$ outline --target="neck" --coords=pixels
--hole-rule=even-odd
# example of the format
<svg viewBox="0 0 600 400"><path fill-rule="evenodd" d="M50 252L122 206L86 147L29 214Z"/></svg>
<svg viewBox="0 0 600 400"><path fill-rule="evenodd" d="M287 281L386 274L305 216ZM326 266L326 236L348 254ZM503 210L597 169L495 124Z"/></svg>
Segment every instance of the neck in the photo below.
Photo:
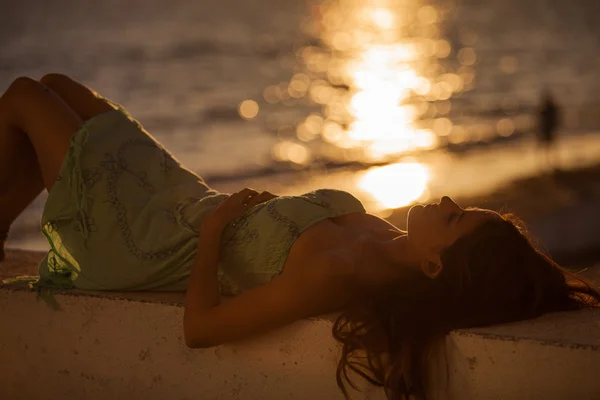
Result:
<svg viewBox="0 0 600 400"><path fill-rule="evenodd" d="M364 246L362 254L358 257L355 269L355 275L356 281L362 286L371 289L389 285L404 280L413 272L419 269L421 260L409 243L405 232L398 232L398 234L391 238L381 239L376 239Z"/></svg>
<svg viewBox="0 0 600 400"><path fill-rule="evenodd" d="M392 239L386 243L386 251L392 263L404 265L412 265L419 266L422 260L422 256L417 253L408 241L408 236L404 231L401 235Z"/></svg>

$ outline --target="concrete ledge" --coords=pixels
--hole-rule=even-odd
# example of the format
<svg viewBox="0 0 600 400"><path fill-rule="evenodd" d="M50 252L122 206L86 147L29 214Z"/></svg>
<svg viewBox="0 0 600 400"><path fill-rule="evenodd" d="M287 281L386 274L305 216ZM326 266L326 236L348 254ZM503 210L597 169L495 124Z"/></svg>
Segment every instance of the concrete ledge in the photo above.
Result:
<svg viewBox="0 0 600 400"><path fill-rule="evenodd" d="M434 398L441 399L484 399L488 400L515 399L542 399L546 400L577 399L600 399L600 381L597 376L600 366L600 309L573 312L549 314L534 320L483 328L456 331L447 336L445 357L448 365L448 381L436 380L435 390L442 391Z"/></svg>
<svg viewBox="0 0 600 400"><path fill-rule="evenodd" d="M55 312L17 284L0 287L0 393L11 399L146 399L343 399L335 383L335 368L340 350L331 336L332 317L315 318L301 321L256 339L205 350L188 350L182 340L183 293L140 293L72 292L56 295L63 309ZM600 310L545 315L536 320L491 327L451 332L432 366L432 399L600 399L600 381L597 377L600 366ZM30 253L10 252L8 257L22 267L21 273L26 273L36 256ZM385 399L381 390L371 389L354 399Z"/></svg>
<svg viewBox="0 0 600 400"><path fill-rule="evenodd" d="M330 321L319 319L303 321L256 340L204 350L189 350L184 346L181 330L183 307L168 304L76 295L58 295L63 311L52 311L24 290L0 290L0 314L5 325L0 332L0 386L10 399L104 399L108 398L147 399L281 399L340 398L334 375L337 350L330 336Z"/></svg>
<svg viewBox="0 0 600 400"><path fill-rule="evenodd" d="M331 335L332 318L325 317L303 320L259 338L209 349L191 350L185 346L182 335L183 293L84 292L75 290L56 295L62 310L54 311L21 284L0 286L0 319L3 325L0 331L0 392L12 399L130 399L343 399L335 381L335 369L339 350ZM4 273L14 264L18 265L20 275L34 275L36 253L9 251ZM360 398L383 399L383 392L371 389Z"/></svg>

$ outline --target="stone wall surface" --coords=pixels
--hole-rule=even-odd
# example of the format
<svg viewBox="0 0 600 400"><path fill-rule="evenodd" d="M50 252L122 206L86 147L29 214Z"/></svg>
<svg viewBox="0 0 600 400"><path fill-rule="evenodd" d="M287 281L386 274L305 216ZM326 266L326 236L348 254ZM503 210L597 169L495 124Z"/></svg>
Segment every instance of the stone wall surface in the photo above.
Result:
<svg viewBox="0 0 600 400"><path fill-rule="evenodd" d="M303 320L259 339L208 349L190 350L183 344L182 325L183 307L156 299L132 300L81 295L58 295L61 311L50 310L44 302L37 302L33 294L20 290L0 289L0 314L4 325L0 332L0 391L5 399L131 399L330 399L341 398L335 382L335 371L338 349L331 337L331 322L326 319ZM376 399L382 397L371 394L362 398Z"/></svg>

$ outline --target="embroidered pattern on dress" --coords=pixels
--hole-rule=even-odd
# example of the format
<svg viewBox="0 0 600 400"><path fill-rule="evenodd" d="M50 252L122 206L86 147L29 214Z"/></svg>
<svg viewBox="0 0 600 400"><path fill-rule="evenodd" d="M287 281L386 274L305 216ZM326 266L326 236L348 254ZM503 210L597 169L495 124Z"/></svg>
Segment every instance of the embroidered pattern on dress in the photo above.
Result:
<svg viewBox="0 0 600 400"><path fill-rule="evenodd" d="M236 220L232 225L236 230L235 234L224 243L222 247L229 249L246 244L258 239L260 235L259 231L256 229L250 229L248 228L251 218L261 209L257 209L244 215ZM222 251L225 256L233 252L227 251Z"/></svg>
<svg viewBox="0 0 600 400"><path fill-rule="evenodd" d="M95 219L91 216L86 213L82 214L82 218L84 218L84 222L87 230L90 232L96 232L98 231L98 227L95 223ZM73 229L77 232L82 232L82 229L80 225L76 225Z"/></svg>
<svg viewBox="0 0 600 400"><path fill-rule="evenodd" d="M267 211L269 215L272 219L281 223L285 226L291 236L295 237L300 234L299 228L298 224L291 219L287 217L280 213L276 206L277 202L270 202L266 207Z"/></svg>
<svg viewBox="0 0 600 400"><path fill-rule="evenodd" d="M165 211L166 217L168 221L174 224L180 223L179 225L195 233L195 234L199 234L199 227L196 227L189 223L187 219L184 217L183 210L192 204L199 202L203 198L195 196L191 196L176 204L172 209Z"/></svg>
<svg viewBox="0 0 600 400"><path fill-rule="evenodd" d="M147 176L145 172L137 173L129 169L126 160L125 151L135 146L144 146L157 148L156 143L150 140L131 139L122 143L117 152L117 159L114 158L112 154L106 153L101 164L108 174L107 181L108 203L115 209L117 223L128 250L137 258L143 260L162 260L170 257L181 249L186 243L185 241L168 249L157 252L146 251L138 247L134 240L127 216L127 211L119 199L118 194L118 180L124 173L128 173L134 177L139 186L152 195L155 191L154 186L147 180Z"/></svg>
<svg viewBox="0 0 600 400"><path fill-rule="evenodd" d="M286 229L289 240L294 240L301 234L299 226L294 220L284 215L278 210L276 202L272 202L266 206L269 217L283 225ZM272 249L266 257L264 261L266 265L264 266L277 266L277 270L283 266L280 265L285 254L287 254L288 249L282 247L278 242L276 247Z"/></svg>
<svg viewBox="0 0 600 400"><path fill-rule="evenodd" d="M82 169L81 176L84 186L89 190L97 183L102 179L102 172L100 167L91 170L89 169Z"/></svg>
<svg viewBox="0 0 600 400"><path fill-rule="evenodd" d="M307 200L313 204L317 204L329 210L332 210L332 205L326 193L326 190L320 189L319 190L310 192L305 194L306 198L300 197L304 200ZM319 196L316 196L318 192Z"/></svg>
<svg viewBox="0 0 600 400"><path fill-rule="evenodd" d="M117 153L117 163L122 170L131 174L136 180L137 184L151 194L155 194L155 187L147 180L147 174L145 171L135 172L129 169L125 155L126 151L135 146L143 146L153 148L157 148L156 143L152 141L140 139L130 139L122 143Z"/></svg>

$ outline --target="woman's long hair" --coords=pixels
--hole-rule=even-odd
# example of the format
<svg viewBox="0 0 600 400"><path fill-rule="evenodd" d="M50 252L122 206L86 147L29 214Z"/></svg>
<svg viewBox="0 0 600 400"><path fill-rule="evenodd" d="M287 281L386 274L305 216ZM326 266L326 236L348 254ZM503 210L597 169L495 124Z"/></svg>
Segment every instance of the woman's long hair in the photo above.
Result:
<svg viewBox="0 0 600 400"><path fill-rule="evenodd" d="M342 355L337 368L337 384L348 399L347 382L356 390L356 386L349 376L351 370L371 383L384 388L389 398L404 399L410 395L425 398L425 376L428 356L434 345L452 330L517 321L537 317L548 312L573 310L600 306L600 294L586 281L563 269L537 248L527 234L521 221L511 214L484 222L470 233L460 238L441 254L443 269L434 280L417 271L403 284L381 290L378 294L369 296L364 302L343 312L333 324L333 337L342 344Z"/></svg>

